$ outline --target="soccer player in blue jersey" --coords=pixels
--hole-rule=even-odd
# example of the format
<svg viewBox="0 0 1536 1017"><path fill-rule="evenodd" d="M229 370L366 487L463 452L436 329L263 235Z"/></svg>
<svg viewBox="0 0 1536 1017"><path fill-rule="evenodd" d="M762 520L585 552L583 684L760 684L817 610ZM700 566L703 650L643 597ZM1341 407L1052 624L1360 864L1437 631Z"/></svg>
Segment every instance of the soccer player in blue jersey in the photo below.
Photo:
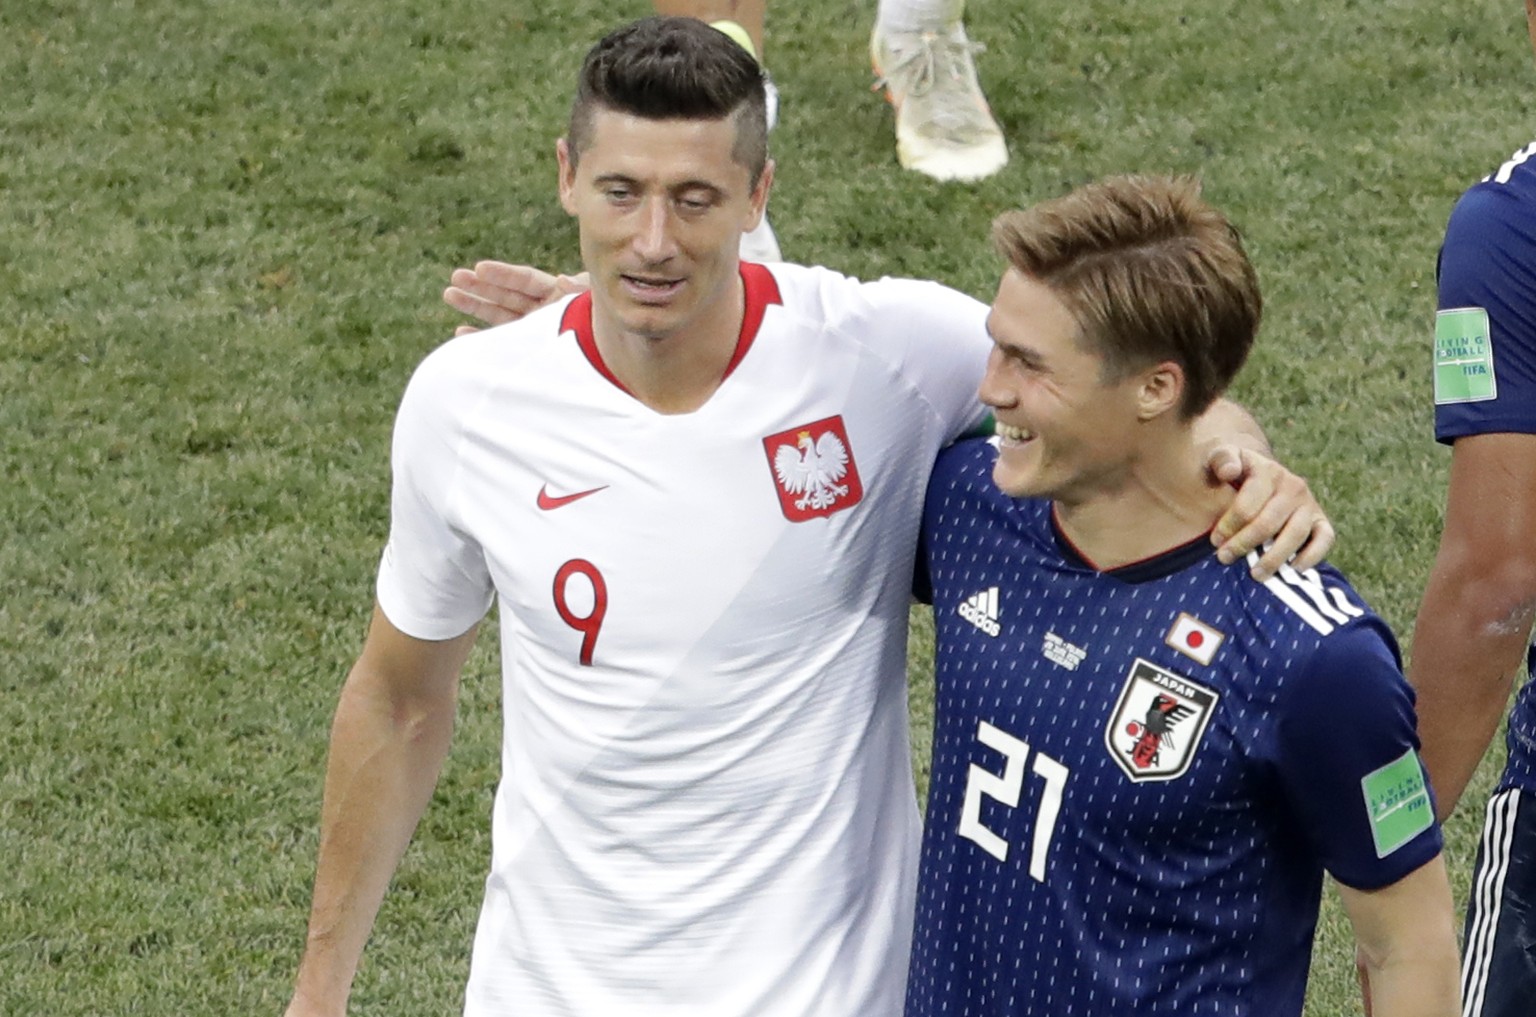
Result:
<svg viewBox="0 0 1536 1017"><path fill-rule="evenodd" d="M1224 390L1245 359L1261 318L1258 284L1235 231L1187 179L1120 177L998 219L994 239L1010 262L987 321L995 344L980 392L997 417L997 441L961 443L942 455L928 488L923 551L937 625L936 733L906 1017L1213 1015L1294 1017L1301 1011L1324 871L1335 876L1360 946L1375 1017L1456 1013L1455 926L1432 800L1416 750L1413 696L1400 671L1394 637L1333 568L1284 569L1266 582L1216 560L1206 535L1230 497L1197 470L1192 421Z"/></svg>
<svg viewBox="0 0 1536 1017"><path fill-rule="evenodd" d="M1452 446L1450 480L1442 540L1416 621L1411 678L1419 690L1424 759L1435 783L1442 818L1454 809L1498 727L1530 640L1536 603L1536 145L1534 141L1464 194L1450 218L1440 256L1434 383L1436 439ZM1536 700L1536 683L1526 681L1509 716L1506 766L1487 808L1466 927L1462 983L1465 1017L1527 1017L1536 1012ZM1528 23L1536 46L1536 0L1526 0Z"/></svg>

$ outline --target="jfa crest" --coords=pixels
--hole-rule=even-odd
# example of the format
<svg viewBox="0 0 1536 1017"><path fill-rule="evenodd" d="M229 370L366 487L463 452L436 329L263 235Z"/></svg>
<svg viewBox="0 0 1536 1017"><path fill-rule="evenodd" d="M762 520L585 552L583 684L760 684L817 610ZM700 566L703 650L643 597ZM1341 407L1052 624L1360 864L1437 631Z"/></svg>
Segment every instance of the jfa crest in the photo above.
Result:
<svg viewBox="0 0 1536 1017"><path fill-rule="evenodd" d="M1140 658L1135 661L1105 730L1105 742L1112 757L1129 778L1136 782L1170 780L1183 775L1188 769L1219 700L1218 693Z"/></svg>
<svg viewBox="0 0 1536 1017"><path fill-rule="evenodd" d="M766 437L763 441L775 482L784 516L791 522L802 522L850 508L862 499L863 489L842 418L836 415L790 429Z"/></svg>

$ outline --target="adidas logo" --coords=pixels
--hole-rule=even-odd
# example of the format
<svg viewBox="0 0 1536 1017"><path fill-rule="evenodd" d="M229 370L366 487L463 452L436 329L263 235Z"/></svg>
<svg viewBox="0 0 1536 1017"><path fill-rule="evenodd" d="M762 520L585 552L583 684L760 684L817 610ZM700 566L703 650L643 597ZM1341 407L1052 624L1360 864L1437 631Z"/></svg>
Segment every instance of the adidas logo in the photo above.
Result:
<svg viewBox="0 0 1536 1017"><path fill-rule="evenodd" d="M994 586L970 597L957 608L959 615L977 628L990 636L995 637L1000 634L1000 626L998 620L998 588Z"/></svg>

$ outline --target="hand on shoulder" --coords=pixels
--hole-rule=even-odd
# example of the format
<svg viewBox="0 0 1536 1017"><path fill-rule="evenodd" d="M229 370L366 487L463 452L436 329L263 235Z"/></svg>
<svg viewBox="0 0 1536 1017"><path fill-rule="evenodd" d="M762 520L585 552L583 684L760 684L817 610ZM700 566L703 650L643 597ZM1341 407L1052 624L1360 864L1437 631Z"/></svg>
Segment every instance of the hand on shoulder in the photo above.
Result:
<svg viewBox="0 0 1536 1017"><path fill-rule="evenodd" d="M442 298L449 306L490 326L499 325L518 320L535 310L566 295L589 289L589 276L585 271L575 276L555 275L530 266L485 260L477 262L473 268L459 268L452 271L449 287L444 290ZM477 326L464 325L455 330L455 336L477 331Z"/></svg>

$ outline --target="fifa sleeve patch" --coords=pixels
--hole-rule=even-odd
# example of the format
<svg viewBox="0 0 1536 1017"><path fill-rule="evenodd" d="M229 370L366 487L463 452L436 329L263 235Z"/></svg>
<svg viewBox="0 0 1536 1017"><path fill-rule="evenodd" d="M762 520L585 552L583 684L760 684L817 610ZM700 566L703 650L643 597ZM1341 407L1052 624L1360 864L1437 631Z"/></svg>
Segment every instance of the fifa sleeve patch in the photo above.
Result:
<svg viewBox="0 0 1536 1017"><path fill-rule="evenodd" d="M1434 405L1441 405L1492 400L1498 396L1488 315L1486 309L1478 307L1439 310L1436 317L1434 364Z"/></svg>
<svg viewBox="0 0 1536 1017"><path fill-rule="evenodd" d="M1433 825L1433 812L1425 778L1415 751L1409 748L1402 756L1363 777L1361 784L1377 858L1385 858Z"/></svg>

